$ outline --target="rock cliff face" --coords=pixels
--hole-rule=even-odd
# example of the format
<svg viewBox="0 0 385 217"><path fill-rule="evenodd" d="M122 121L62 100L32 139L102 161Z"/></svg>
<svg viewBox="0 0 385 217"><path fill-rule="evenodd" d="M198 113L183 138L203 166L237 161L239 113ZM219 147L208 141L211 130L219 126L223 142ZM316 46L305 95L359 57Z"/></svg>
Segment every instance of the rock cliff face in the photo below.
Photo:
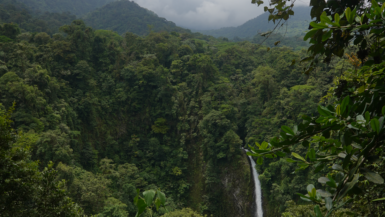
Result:
<svg viewBox="0 0 385 217"><path fill-rule="evenodd" d="M213 165L208 162L204 162L202 157L196 149L194 153L189 156L190 176L190 181L191 185L189 194L190 202L189 206L198 211L203 211L203 213L215 216L228 217L251 217L254 208L253 181L249 163L246 154L242 152L230 162L222 163L217 165Z"/></svg>
<svg viewBox="0 0 385 217"><path fill-rule="evenodd" d="M242 153L242 158L238 160L238 162L231 163L222 169L222 176L221 180L222 186L226 200L227 207L224 209L227 217L228 216L251 217L253 212L255 199L253 193L253 188L254 188L250 166L246 154Z"/></svg>

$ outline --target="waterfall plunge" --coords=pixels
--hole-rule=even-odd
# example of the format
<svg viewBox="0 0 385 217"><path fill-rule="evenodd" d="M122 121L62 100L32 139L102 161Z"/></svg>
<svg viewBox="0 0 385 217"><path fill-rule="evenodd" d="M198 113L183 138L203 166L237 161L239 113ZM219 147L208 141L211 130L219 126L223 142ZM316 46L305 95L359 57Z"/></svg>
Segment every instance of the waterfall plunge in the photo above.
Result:
<svg viewBox="0 0 385 217"><path fill-rule="evenodd" d="M254 214L254 217L263 217L262 202L262 196L260 182L258 176L259 176L257 171L255 167L257 165L251 156L248 156L250 160L251 165L253 174L253 178L255 187L256 208L256 210ZM245 149L246 153L248 150Z"/></svg>

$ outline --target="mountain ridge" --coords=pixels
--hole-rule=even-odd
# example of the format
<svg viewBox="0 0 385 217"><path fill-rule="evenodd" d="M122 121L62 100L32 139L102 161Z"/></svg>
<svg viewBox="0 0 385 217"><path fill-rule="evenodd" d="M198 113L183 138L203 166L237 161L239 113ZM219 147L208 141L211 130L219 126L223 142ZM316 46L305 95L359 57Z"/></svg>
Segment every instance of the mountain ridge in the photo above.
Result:
<svg viewBox="0 0 385 217"><path fill-rule="evenodd" d="M226 27L214 30L195 30L203 34L210 35L216 37L225 37L231 39L238 37L239 38L251 38L258 34L271 30L276 26L273 22L266 22L270 13L266 12L252 19L237 27ZM307 30L308 24L311 19L309 14L311 9L312 8L304 6L300 6L294 8L295 15L288 20L287 31L286 33L286 28L280 28L277 33L285 34L285 32L287 36L294 36L303 34Z"/></svg>
<svg viewBox="0 0 385 217"><path fill-rule="evenodd" d="M179 27L171 21L169 21L164 18L160 17L155 13L147 9L140 6L133 1L125 0L120 1L115 1L93 11L86 15L83 19L85 23L95 29L102 29L115 31L120 34L123 34L127 32L131 32L140 35L145 35L152 31L185 32L191 32L189 30Z"/></svg>

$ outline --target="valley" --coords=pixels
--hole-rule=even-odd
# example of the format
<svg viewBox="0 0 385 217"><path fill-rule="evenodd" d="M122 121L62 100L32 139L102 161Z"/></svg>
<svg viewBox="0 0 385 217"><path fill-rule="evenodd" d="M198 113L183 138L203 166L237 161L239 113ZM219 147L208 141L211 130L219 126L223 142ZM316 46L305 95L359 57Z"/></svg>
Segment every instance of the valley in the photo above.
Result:
<svg viewBox="0 0 385 217"><path fill-rule="evenodd" d="M294 14L284 27L265 38L259 34L274 29L272 21L268 22L270 12L266 12L240 26L214 30L194 31L180 27L131 1L118 1L106 0L90 1L0 0L0 184L0 216L74 216L122 217L131 216L175 217L180 216L249 217L284 216L331 216L366 215L381 216L385 209L384 202L365 203L382 197L384 177L383 126L384 115L383 88L382 32L372 31L373 37L379 34L377 42L363 36L337 37L336 26L327 31L312 23L312 30L307 30L315 12L308 7L293 7ZM369 44L378 49L378 53L363 52ZM364 195L360 191L371 192Z"/></svg>

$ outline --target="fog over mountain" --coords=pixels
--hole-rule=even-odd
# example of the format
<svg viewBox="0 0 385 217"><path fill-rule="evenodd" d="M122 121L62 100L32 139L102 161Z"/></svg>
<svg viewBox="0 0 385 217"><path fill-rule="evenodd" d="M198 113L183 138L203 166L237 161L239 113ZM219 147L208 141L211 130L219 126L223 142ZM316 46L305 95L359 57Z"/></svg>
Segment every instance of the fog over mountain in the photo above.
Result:
<svg viewBox="0 0 385 217"><path fill-rule="evenodd" d="M175 0L133 0L143 7L153 11L161 17L164 17L182 27L198 30L203 30L216 29L224 27L235 27L240 25L251 19L252 19L263 13L263 5L259 6L251 4L251 0ZM309 0L296 0L295 5L309 5ZM265 1L266 7L269 1Z"/></svg>

